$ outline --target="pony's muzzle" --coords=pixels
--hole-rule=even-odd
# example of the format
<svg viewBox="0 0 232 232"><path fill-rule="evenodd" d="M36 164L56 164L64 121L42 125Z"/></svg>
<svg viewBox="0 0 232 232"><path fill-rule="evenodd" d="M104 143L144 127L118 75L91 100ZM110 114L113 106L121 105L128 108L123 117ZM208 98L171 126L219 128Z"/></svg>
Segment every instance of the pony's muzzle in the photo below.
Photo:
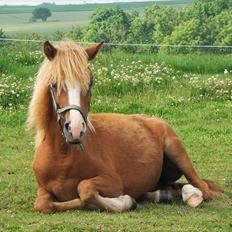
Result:
<svg viewBox="0 0 232 232"><path fill-rule="evenodd" d="M71 144L79 144L84 140L85 136L86 127L84 123L81 124L80 128L78 127L79 128L72 127L71 123L69 122L65 122L63 129L63 133L65 137L66 141L67 142Z"/></svg>

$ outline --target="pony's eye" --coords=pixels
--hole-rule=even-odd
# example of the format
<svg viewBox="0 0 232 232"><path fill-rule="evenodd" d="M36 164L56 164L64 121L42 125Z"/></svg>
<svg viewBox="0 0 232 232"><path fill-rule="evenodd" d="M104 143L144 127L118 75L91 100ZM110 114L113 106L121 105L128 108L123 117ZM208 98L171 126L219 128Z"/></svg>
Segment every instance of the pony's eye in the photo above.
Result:
<svg viewBox="0 0 232 232"><path fill-rule="evenodd" d="M57 84L52 84L53 89L57 92Z"/></svg>

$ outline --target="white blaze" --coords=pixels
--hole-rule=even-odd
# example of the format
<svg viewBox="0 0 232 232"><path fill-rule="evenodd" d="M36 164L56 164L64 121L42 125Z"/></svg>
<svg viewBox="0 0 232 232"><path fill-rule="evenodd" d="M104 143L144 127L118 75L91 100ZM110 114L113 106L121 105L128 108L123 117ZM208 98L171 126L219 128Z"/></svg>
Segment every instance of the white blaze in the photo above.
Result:
<svg viewBox="0 0 232 232"><path fill-rule="evenodd" d="M71 132L74 139L79 139L80 135L80 134L83 130L84 133L86 129L86 126L83 118L80 112L76 110L70 110L70 115L69 117ZM81 105L81 99L80 101L81 95L81 87L79 83L78 83L74 86L70 86L68 83L67 85L69 101L69 105L76 105L80 107ZM84 126L83 128L83 124L84 122Z"/></svg>

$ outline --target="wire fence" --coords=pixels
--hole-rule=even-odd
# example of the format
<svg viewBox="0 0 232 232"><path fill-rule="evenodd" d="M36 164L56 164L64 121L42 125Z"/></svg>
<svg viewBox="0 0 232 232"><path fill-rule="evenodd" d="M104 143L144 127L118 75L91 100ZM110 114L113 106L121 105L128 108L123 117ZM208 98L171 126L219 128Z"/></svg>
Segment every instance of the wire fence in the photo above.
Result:
<svg viewBox="0 0 232 232"><path fill-rule="evenodd" d="M232 54L232 45L204 45L198 44L200 45L184 44L166 44L144 43L132 43L110 42L104 42L102 51L109 52L113 52L117 50L131 53L140 54L155 54L159 53L174 54ZM0 37L0 47L10 48L19 51L35 51L41 49L42 45L45 41L45 39L29 38L6 38ZM77 43L84 46L90 46L97 43L92 41L74 41ZM60 42L60 40L50 40L50 42Z"/></svg>
<svg viewBox="0 0 232 232"><path fill-rule="evenodd" d="M223 48L232 48L232 44L231 46L229 45L226 46L222 45L196 45L184 44L186 45L180 44L156 44L150 43L146 44L142 43L121 43L107 42L102 45L104 46L122 46L127 47L131 46L142 47L159 47L182 48ZM45 40L24 39L12 38L0 38L0 41L4 41L21 42L28 42L39 43L43 43ZM80 44L87 45L95 44L96 42L77 41L74 41ZM50 42L60 42L58 41L50 40L52 41Z"/></svg>

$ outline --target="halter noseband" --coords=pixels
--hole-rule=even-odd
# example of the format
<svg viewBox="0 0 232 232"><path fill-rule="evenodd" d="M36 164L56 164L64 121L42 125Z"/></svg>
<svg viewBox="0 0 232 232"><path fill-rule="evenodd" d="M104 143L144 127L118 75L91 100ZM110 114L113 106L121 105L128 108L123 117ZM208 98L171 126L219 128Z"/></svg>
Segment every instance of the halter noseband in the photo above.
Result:
<svg viewBox="0 0 232 232"><path fill-rule="evenodd" d="M76 105L69 105L62 108L59 105L56 100L55 94L55 90L53 85L50 85L50 91L52 99L53 105L54 110L57 116L57 121L62 135L66 141L67 143L74 144L79 144L81 151L84 151L84 147L82 143L84 136L79 140L73 140L71 134L66 127L62 128L61 120L64 119L62 113L72 110L76 110L80 113L83 118L87 126L88 122L88 121L86 116L81 107Z"/></svg>

